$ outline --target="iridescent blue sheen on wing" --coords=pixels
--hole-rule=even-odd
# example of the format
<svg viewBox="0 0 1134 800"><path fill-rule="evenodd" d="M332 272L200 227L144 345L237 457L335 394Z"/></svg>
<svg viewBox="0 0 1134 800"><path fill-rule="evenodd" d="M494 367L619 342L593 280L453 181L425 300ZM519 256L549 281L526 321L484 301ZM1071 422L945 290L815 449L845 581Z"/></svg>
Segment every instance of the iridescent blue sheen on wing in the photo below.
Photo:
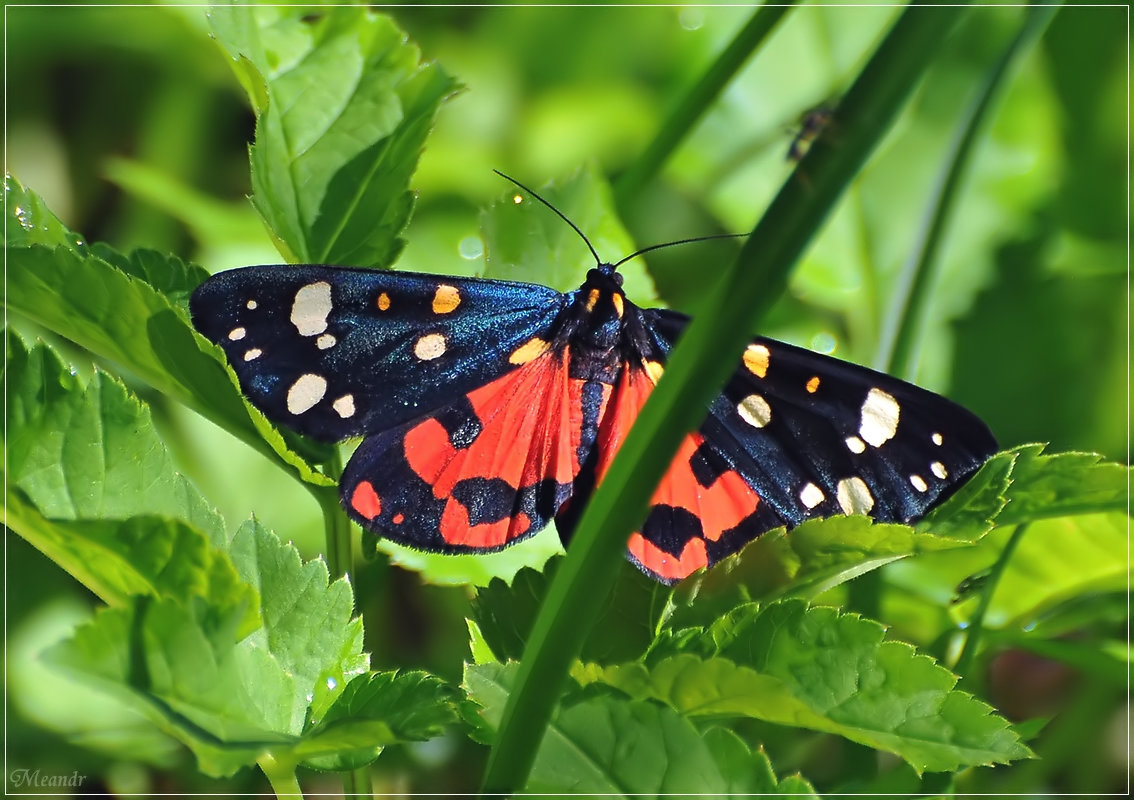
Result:
<svg viewBox="0 0 1134 800"><path fill-rule="evenodd" d="M190 306L197 329L224 349L247 395L269 418L320 440L334 441L389 428L424 415L500 375L508 365L508 354L540 331L546 330L569 300L554 289L532 284L463 278L314 265L248 267L216 274L195 291Z"/></svg>

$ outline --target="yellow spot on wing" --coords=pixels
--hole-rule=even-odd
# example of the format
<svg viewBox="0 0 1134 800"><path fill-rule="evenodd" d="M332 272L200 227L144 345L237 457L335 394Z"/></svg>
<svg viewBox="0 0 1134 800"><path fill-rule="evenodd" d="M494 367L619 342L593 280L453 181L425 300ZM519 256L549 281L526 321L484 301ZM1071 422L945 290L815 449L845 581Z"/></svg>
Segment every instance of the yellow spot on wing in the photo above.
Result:
<svg viewBox="0 0 1134 800"><path fill-rule="evenodd" d="M652 382L656 384L660 379L664 371L664 367L660 362L654 361L644 361L643 364L646 371Z"/></svg>
<svg viewBox="0 0 1134 800"><path fill-rule="evenodd" d="M522 344L511 353L509 357L509 362L518 365L523 365L535 359L547 351L550 345L547 341L537 337L533 338Z"/></svg>
<svg viewBox="0 0 1134 800"><path fill-rule="evenodd" d="M450 313L458 307L461 301L461 297L457 288L450 285L443 284L438 286L432 302L432 309L434 313L441 314Z"/></svg>
<svg viewBox="0 0 1134 800"><path fill-rule="evenodd" d="M771 416L771 408L767 401L759 395L753 393L741 400L737 406L737 413L746 423L756 428L762 428L770 422Z"/></svg>
<svg viewBox="0 0 1134 800"><path fill-rule="evenodd" d="M750 344L746 349L744 353L743 360L745 367L752 373L758 377L762 378L766 377L770 356L770 352L766 346L758 344Z"/></svg>
<svg viewBox="0 0 1134 800"><path fill-rule="evenodd" d="M875 447L879 447L896 435L900 416L900 405L893 396L878 388L871 388L861 408L859 435L865 442Z"/></svg>
<svg viewBox="0 0 1134 800"><path fill-rule="evenodd" d="M587 311L593 311L600 297L600 291L597 289L591 289L588 295L585 307Z"/></svg>
<svg viewBox="0 0 1134 800"><path fill-rule="evenodd" d="M800 492L800 501L809 509L814 508L825 500L825 496L822 490L813 483L808 482Z"/></svg>
<svg viewBox="0 0 1134 800"><path fill-rule="evenodd" d="M327 388L327 380L320 375L309 373L300 376L289 389L286 398L287 409L293 414L299 415L314 407L323 397Z"/></svg>
<svg viewBox="0 0 1134 800"><path fill-rule="evenodd" d="M388 310L391 305L391 300L388 294L382 291L377 298L376 304L379 310L384 311Z"/></svg>
<svg viewBox="0 0 1134 800"><path fill-rule="evenodd" d="M619 318L622 318L624 311L624 301L622 296L616 293L612 295L612 302L614 306L616 314Z"/></svg>
<svg viewBox="0 0 1134 800"><path fill-rule="evenodd" d="M817 376L812 376L807 382L805 387L808 393L815 393L820 385L820 378Z"/></svg>
<svg viewBox="0 0 1134 800"><path fill-rule="evenodd" d="M445 337L439 333L431 333L423 336L414 344L414 352L417 357L422 360L432 360L437 358L445 353L447 345Z"/></svg>
<svg viewBox="0 0 1134 800"><path fill-rule="evenodd" d="M846 514L867 514L872 510L875 501L866 483L861 477L855 476L838 481L837 486L837 499L840 506Z"/></svg>
<svg viewBox="0 0 1134 800"><path fill-rule="evenodd" d="M323 333L327 328L327 318L332 310L332 296L330 284L326 281L317 281L300 288L296 293L291 310L290 319L300 335L307 337Z"/></svg>

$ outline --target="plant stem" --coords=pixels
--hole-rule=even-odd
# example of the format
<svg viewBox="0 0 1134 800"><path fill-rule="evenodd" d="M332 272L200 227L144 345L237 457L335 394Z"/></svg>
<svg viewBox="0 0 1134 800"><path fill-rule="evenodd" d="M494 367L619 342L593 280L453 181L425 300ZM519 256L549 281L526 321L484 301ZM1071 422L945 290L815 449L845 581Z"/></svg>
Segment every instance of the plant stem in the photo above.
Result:
<svg viewBox="0 0 1134 800"><path fill-rule="evenodd" d="M355 584L352 574L353 561L352 552L352 534L350 522L339 501L337 488L309 486L319 503L323 513L325 526L326 558L331 580L346 576L353 588ZM370 770L366 766L343 774L344 798L370 798L373 794ZM332 457L325 464L326 473L337 481L343 472L341 452L335 447Z"/></svg>
<svg viewBox="0 0 1134 800"><path fill-rule="evenodd" d="M760 7L712 65L676 104L666 118L652 142L630 168L620 176L614 187L616 203L621 209L631 201L667 160L736 74L753 55L763 41L797 0L785 0L783 5Z"/></svg>
<svg viewBox="0 0 1134 800"><path fill-rule="evenodd" d="M938 255L940 244L950 219L975 144L1001 87L1005 82L1012 64L1033 45L1059 8L1055 0L1040 0L1026 11L1022 25L985 78L983 85L966 110L952 142L928 212L920 244L904 268L883 326L874 360L875 367L908 380L914 380L923 337L932 304L932 294L939 281L942 263Z"/></svg>
<svg viewBox="0 0 1134 800"><path fill-rule="evenodd" d="M326 558L331 579L334 580L345 575L349 578L352 565L352 539L350 522L339 502L337 487L309 486L309 490L316 496L324 516L326 551ZM328 475L338 481L342 472L342 459L339 451L336 447L331 458L325 466Z"/></svg>
<svg viewBox="0 0 1134 800"><path fill-rule="evenodd" d="M968 677L978 649L983 630L983 624L997 586L1011 557L1028 527L1027 523L1016 527L1005 545L982 588L978 607L969 621L962 650L954 667L954 672L963 677Z"/></svg>
<svg viewBox="0 0 1134 800"><path fill-rule="evenodd" d="M302 800L303 796L296 774L296 765L291 762L279 761L268 753L258 758L257 763L267 778L277 798L298 798Z"/></svg>
<svg viewBox="0 0 1134 800"><path fill-rule="evenodd" d="M681 337L655 390L650 395L598 491L588 505L564 561L541 606L519 668L516 685L508 699L481 789L486 793L512 793L523 788L571 663L578 653L592 621L608 597L629 535L645 518L648 500L673 458L685 434L703 421L706 407L733 368L735 359L720 355L742 352L755 320L764 315L785 289L792 266L890 125L940 45L965 9L955 6L911 6L903 12L851 88L827 130L837 130L837 147L824 132L813 144L768 209L734 263L708 293L701 311Z"/></svg>
<svg viewBox="0 0 1134 800"><path fill-rule="evenodd" d="M344 794L344 800L351 798L361 798L365 800L370 800L373 796L371 775L369 767L363 767L343 773Z"/></svg>

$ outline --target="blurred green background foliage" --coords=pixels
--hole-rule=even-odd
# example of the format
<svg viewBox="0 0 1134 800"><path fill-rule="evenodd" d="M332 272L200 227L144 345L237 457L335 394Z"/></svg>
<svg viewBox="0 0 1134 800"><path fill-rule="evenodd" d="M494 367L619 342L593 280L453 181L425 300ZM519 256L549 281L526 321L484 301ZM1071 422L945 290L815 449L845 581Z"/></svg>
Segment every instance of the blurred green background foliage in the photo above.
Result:
<svg viewBox="0 0 1134 800"><path fill-rule="evenodd" d="M1034 441L1128 459L1128 8L1062 8L1037 48L1015 70L977 152L945 240L943 273L915 379L979 412L1006 447ZM143 246L174 253L215 270L281 260L249 202L248 150L255 121L199 6L156 5L143 7L20 7L7 9L7 170L38 192L70 228L126 251ZM708 7L423 7L387 10L430 60L436 60L465 86L442 110L412 183L419 197L398 269L469 275L484 272L481 210L509 193L493 167L534 185L566 178L588 163L616 181L648 144L676 98L701 74L749 16L749 9ZM969 16L934 66L912 103L809 250L760 333L872 364L899 272L917 245L929 198L961 111L1018 23L1018 8L984 7ZM749 230L793 167L784 156L805 112L840 95L900 8L803 6L792 13L645 189L617 209L635 248L682 237ZM996 685L997 662L989 683L1020 718L1074 709L1052 725L1059 736L1036 761L980 786L988 792L1044 786L1067 791L1101 791L1121 784L1116 692L1087 685L1063 664L1030 671L1037 687ZM312 556L322 545L320 510L267 461L191 413L138 384L178 462L234 526L248 515L249 486L272 501L255 510L264 522ZM376 665L417 664L453 681L467 645L464 590L421 584L411 573L362 566L355 589L368 605L366 642ZM59 635L91 603L64 574L19 539L9 536L7 601L12 660ZM97 707L60 707L52 686L15 670L8 686L15 710L8 744L19 754L102 775L100 756L49 733L55 719L103 713ZM634 296L637 303L690 310L739 245L728 240L652 253L646 260L656 297ZM445 761L450 775L479 768L475 757L446 740L384 757L383 770ZM898 585L927 581L943 593L985 559L962 556L953 568L894 571ZM136 764L115 763L114 785L160 790ZM217 784L182 768L175 790L216 790ZM938 624L904 618L901 632L915 642ZM184 759L172 751L143 754L153 765L184 766ZM82 371L92 359L56 341ZM536 563L558 545L544 537ZM444 774L431 789L446 791Z"/></svg>

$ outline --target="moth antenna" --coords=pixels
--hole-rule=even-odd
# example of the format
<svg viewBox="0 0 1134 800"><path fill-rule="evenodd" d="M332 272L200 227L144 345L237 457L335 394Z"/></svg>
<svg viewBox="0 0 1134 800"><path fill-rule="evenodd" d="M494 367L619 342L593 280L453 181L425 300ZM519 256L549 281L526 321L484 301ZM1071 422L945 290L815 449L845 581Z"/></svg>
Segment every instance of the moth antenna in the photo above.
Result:
<svg viewBox="0 0 1134 800"><path fill-rule="evenodd" d="M534 197L549 208L563 220L580 236L587 246L595 259L597 265L601 266L603 264L602 260L589 240L579 227L557 208L533 190L511 177L498 170L492 170L498 175L514 184Z"/></svg>
<svg viewBox="0 0 1134 800"><path fill-rule="evenodd" d="M744 233L730 233L724 234L708 235L683 239L649 246L638 250L631 254L621 259L612 265L615 269L622 264L636 257L648 252L667 247L690 243L723 238L735 238L744 237L748 235Z"/></svg>

